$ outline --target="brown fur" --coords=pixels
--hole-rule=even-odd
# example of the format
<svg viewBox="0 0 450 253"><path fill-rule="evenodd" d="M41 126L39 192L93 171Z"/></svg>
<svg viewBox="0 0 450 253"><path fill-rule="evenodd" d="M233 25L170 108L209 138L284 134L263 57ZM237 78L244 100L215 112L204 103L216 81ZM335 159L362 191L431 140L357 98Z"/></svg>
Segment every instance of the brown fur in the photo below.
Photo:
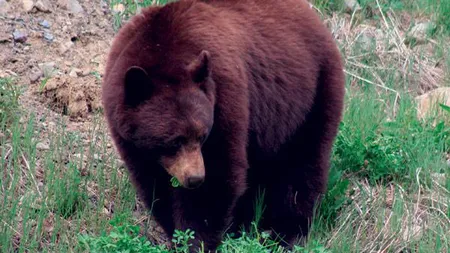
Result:
<svg viewBox="0 0 450 253"><path fill-rule="evenodd" d="M265 212L261 227L272 229L290 243L298 236L307 236L314 205L326 186L330 154L343 109L344 83L343 68L339 52L329 32L304 0L212 0L208 1L183 0L161 7L146 8L120 30L111 49L104 79L103 92L104 108L113 139L132 176L141 196L148 205L153 207L153 214L169 235L176 229L194 229L198 240L204 241L207 249L215 250L227 228L249 223L252 219L253 203L259 186L265 189ZM185 187L189 185L188 178L204 178L204 183L195 189L172 188L169 183L170 175L176 176ZM203 162L199 157L200 146Z"/></svg>

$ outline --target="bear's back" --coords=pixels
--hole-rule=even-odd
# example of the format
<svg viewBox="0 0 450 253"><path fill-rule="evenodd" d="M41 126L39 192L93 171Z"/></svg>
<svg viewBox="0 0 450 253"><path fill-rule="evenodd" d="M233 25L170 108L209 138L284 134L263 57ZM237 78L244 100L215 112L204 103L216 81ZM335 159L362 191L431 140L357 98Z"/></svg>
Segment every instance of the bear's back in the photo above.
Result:
<svg viewBox="0 0 450 253"><path fill-rule="evenodd" d="M202 50L210 50L213 75L217 84L217 101L233 102L225 95L230 87L222 84L221 80L230 79L237 85L245 86L248 91L250 117L249 130L254 135L259 146L275 150L290 137L304 120L314 103L319 78L323 67L342 69L339 53L330 34L316 14L304 0L287 0L283 1L269 0L183 0L161 7L151 7L143 10L141 14L134 17L120 31L112 47L105 74L104 96L113 100L117 98L123 84L121 78L129 66L136 65L151 69L157 66L169 72L177 67L190 61ZM107 102L108 106L119 102Z"/></svg>

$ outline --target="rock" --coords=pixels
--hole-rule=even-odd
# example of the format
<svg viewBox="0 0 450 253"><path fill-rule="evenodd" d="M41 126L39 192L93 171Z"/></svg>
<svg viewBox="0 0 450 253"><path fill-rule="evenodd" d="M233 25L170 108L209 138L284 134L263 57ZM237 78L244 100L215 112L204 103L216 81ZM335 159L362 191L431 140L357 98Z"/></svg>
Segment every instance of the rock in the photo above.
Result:
<svg viewBox="0 0 450 253"><path fill-rule="evenodd" d="M47 20L43 20L38 24L41 25L43 27L48 29L48 27L49 29L51 25L50 24Z"/></svg>
<svg viewBox="0 0 450 253"><path fill-rule="evenodd" d="M79 75L84 77L85 76L91 75L89 74L91 73L90 69L86 68L85 69L84 68L80 74L79 72Z"/></svg>
<svg viewBox="0 0 450 253"><path fill-rule="evenodd" d="M37 142L36 149L38 150L42 150L40 151L44 150L48 150L50 149L49 145L41 142L39 142L38 144Z"/></svg>
<svg viewBox="0 0 450 253"><path fill-rule="evenodd" d="M54 36L50 33L46 32L44 32L44 39L50 42L52 42L54 40Z"/></svg>
<svg viewBox="0 0 450 253"><path fill-rule="evenodd" d="M78 76L79 69L72 69L69 74L69 76L77 78L75 77L79 77Z"/></svg>
<svg viewBox="0 0 450 253"><path fill-rule="evenodd" d="M42 71L40 70L38 70L33 72L29 75L30 81L31 83L35 83L36 82L44 75Z"/></svg>
<svg viewBox="0 0 450 253"><path fill-rule="evenodd" d="M34 4L36 5L34 5L37 10L42 12L49 13L51 12L50 7L51 6L49 2L47 1L49 0L39 0Z"/></svg>
<svg viewBox="0 0 450 253"><path fill-rule="evenodd" d="M102 160L100 156L98 154L94 154L93 157L93 159L97 161L101 161Z"/></svg>
<svg viewBox="0 0 450 253"><path fill-rule="evenodd" d="M428 36L429 32L431 32L431 30L435 28L435 24L432 22L422 22L424 23L419 23L417 24L407 33L405 42L410 44L413 40L415 43L421 43L425 42Z"/></svg>
<svg viewBox="0 0 450 253"><path fill-rule="evenodd" d="M80 13L84 12L83 8L80 3L76 0L59 0L59 5L66 9L67 10L72 13Z"/></svg>
<svg viewBox="0 0 450 253"><path fill-rule="evenodd" d="M366 32L364 32L358 37L357 41L357 45L364 51L371 51L375 49L376 45L376 39L373 35Z"/></svg>
<svg viewBox="0 0 450 253"><path fill-rule="evenodd" d="M6 29L1 29L0 27L0 44L3 43L7 43L11 41L11 34L9 33L7 33Z"/></svg>
<svg viewBox="0 0 450 253"><path fill-rule="evenodd" d="M436 116L440 118L440 119L444 118L448 122L450 122L450 112L443 110L439 105L439 103L450 106L450 87L442 87L433 90L415 98L417 105L417 117L420 119L424 119L429 116Z"/></svg>
<svg viewBox="0 0 450 253"><path fill-rule="evenodd" d="M353 13L354 12L361 10L361 8L358 2L356 1L358 0L344 0L345 7L347 12Z"/></svg>
<svg viewBox="0 0 450 253"><path fill-rule="evenodd" d="M445 186L446 182L446 174L444 173L431 173L431 177L433 180L434 181L438 184L442 186Z"/></svg>
<svg viewBox="0 0 450 253"><path fill-rule="evenodd" d="M119 13L123 13L125 10L125 6L122 4L117 4L113 6L112 9L114 12Z"/></svg>
<svg viewBox="0 0 450 253"><path fill-rule="evenodd" d="M55 70L55 66L56 66L55 62L45 62L47 63L42 63L38 64L38 65L40 69L43 73L44 76L48 77L52 75Z"/></svg>
<svg viewBox="0 0 450 253"><path fill-rule="evenodd" d="M34 6L34 2L31 0L22 0L23 9L27 12L31 12L33 10Z"/></svg>
<svg viewBox="0 0 450 253"><path fill-rule="evenodd" d="M10 7L8 2L5 0L0 0L0 14L5 14L9 12L10 11Z"/></svg>
<svg viewBox="0 0 450 253"><path fill-rule="evenodd" d="M70 41L60 44L60 46L59 50L60 54L63 54L67 52L74 44L72 41Z"/></svg>
<svg viewBox="0 0 450 253"><path fill-rule="evenodd" d="M26 32L24 30L20 30L16 29L17 30L14 30L13 34L13 38L15 42L24 43L26 42L28 36Z"/></svg>

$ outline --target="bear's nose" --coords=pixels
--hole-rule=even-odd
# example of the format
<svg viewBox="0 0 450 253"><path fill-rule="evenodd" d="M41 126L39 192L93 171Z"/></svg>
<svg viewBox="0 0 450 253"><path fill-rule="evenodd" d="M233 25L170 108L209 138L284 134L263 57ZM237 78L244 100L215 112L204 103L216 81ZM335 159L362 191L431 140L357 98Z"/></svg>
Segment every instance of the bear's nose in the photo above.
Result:
<svg viewBox="0 0 450 253"><path fill-rule="evenodd" d="M191 189L196 188L198 188L204 181L204 177L198 176L192 176L187 179L187 187Z"/></svg>

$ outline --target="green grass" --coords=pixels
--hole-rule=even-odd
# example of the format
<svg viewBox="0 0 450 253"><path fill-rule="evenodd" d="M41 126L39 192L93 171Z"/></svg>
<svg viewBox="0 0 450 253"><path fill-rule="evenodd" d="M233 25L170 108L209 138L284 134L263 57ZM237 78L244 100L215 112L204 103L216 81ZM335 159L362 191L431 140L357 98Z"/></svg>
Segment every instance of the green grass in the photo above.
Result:
<svg viewBox="0 0 450 253"><path fill-rule="evenodd" d="M307 245L295 247L294 252L449 252L450 245L450 169L445 160L449 150L450 120L436 112L450 113L439 107L425 120L417 120L414 96L447 83L450 67L448 1L427 0L411 1L394 0L360 1L362 15L345 16L340 1L315 0L314 4L323 13L323 17L334 34L346 61L347 88L345 114L335 143L327 192L317 209ZM0 82L0 193L0 252L185 252L196 231L177 231L174 241L177 246L170 250L165 246L152 243L146 236L155 239L154 224L138 199L125 169L121 164L108 136L102 115L97 115L87 132L68 130L65 120L51 122L46 115L34 115L19 108L20 88L14 80L2 78ZM258 229L258 221L265 215L261 200L265 194L261 190L260 199L255 200L256 218L251 228L236 239L226 236L220 248L222 252L286 252L264 232ZM435 22L436 28L425 45L405 45L399 31L405 32L415 23L423 19ZM141 6L148 5L149 0L137 5L135 1L113 1L112 5L122 3L126 7L124 12L115 14L116 29ZM404 12L412 17L411 23L401 23L399 16ZM36 149L39 142L49 143L49 150ZM443 71L436 72L436 65Z"/></svg>
<svg viewBox="0 0 450 253"><path fill-rule="evenodd" d="M16 85L15 81L10 78L0 78L0 118L2 121L2 125L6 126L11 123L11 121L16 115L19 104L20 89Z"/></svg>
<svg viewBox="0 0 450 253"><path fill-rule="evenodd" d="M357 16L361 12L363 17L377 20L382 19L381 11L385 12L391 10L399 13L403 12L412 14L420 19L424 17L431 21L435 22L440 32L449 35L450 31L450 21L448 17L450 14L450 0L419 0L415 1L399 0L357 0L360 7L360 10L355 11ZM344 1L336 0L311 0L312 4L318 9L327 14L336 13L341 13L346 11L346 7Z"/></svg>
<svg viewBox="0 0 450 253"><path fill-rule="evenodd" d="M117 30L122 26L123 22L123 21L128 19L137 13L142 8L152 5L162 5L170 2L174 2L176 0L144 0L140 1L130 0L109 0L110 5L113 7L113 26L115 30ZM119 10L118 11L114 11L114 6L118 6L120 5L124 6L123 11Z"/></svg>

